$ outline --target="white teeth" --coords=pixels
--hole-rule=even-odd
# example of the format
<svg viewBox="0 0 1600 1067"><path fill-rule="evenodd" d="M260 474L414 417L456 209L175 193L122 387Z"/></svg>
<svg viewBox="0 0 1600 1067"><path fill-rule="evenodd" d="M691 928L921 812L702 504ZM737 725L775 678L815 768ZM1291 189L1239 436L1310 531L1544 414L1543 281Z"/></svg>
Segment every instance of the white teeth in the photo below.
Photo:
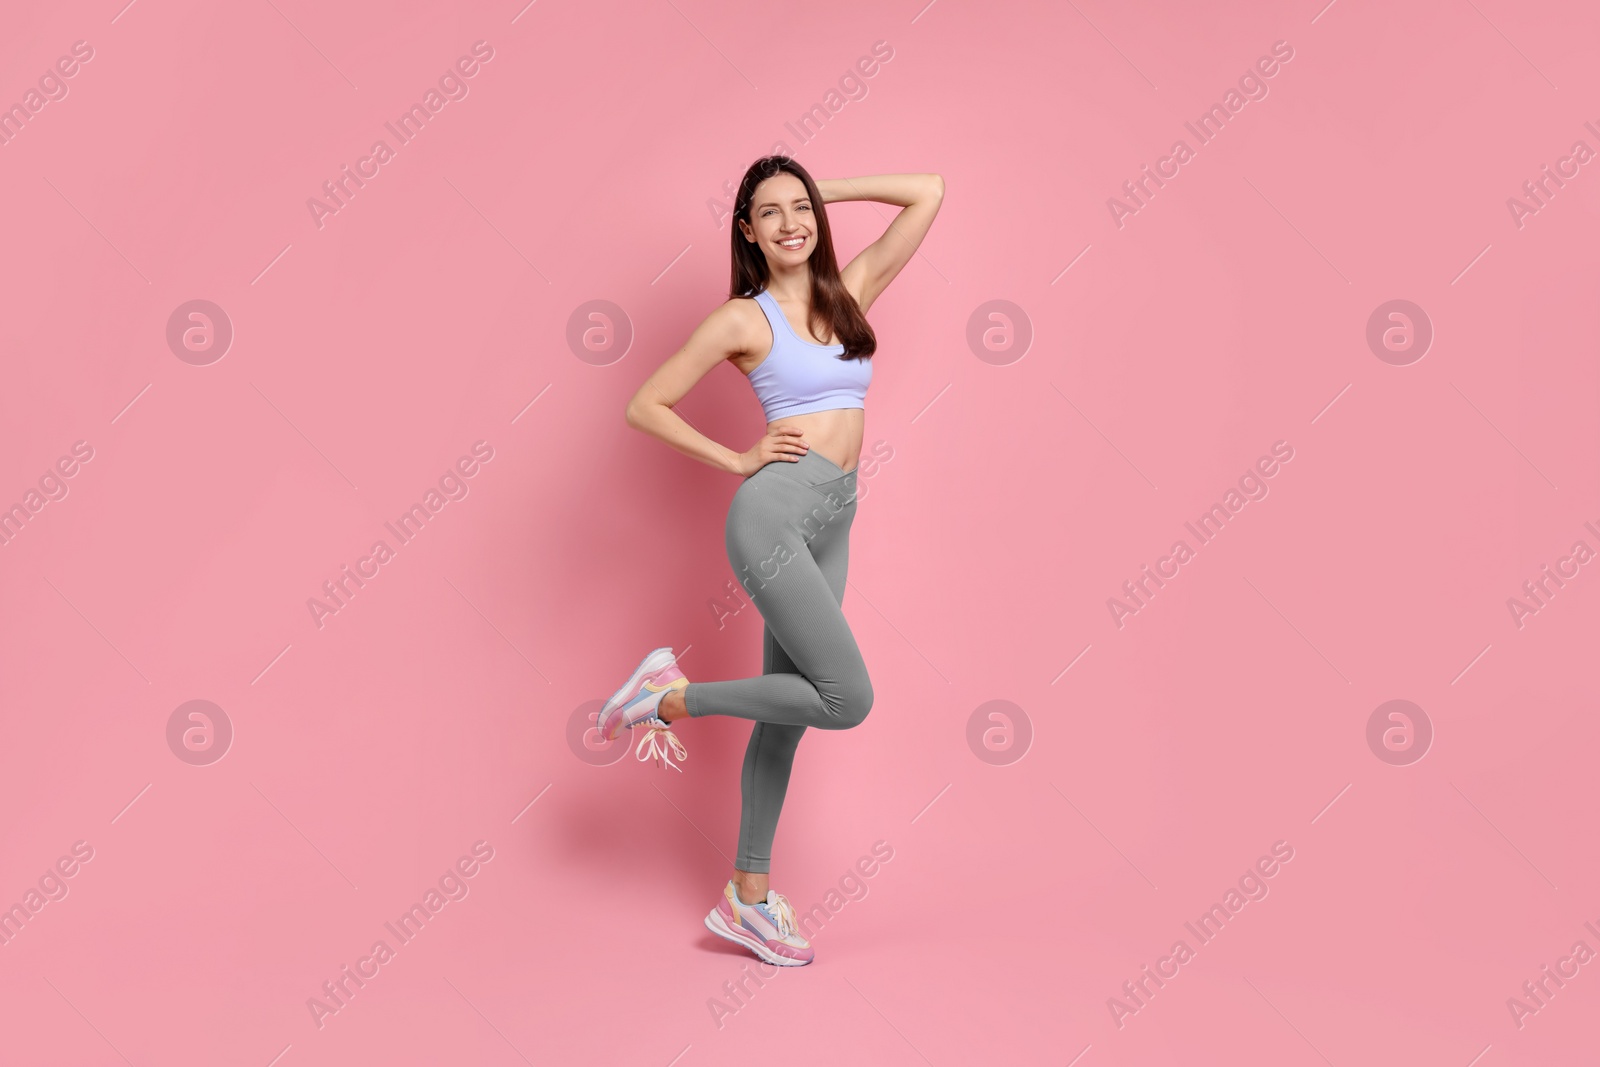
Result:
<svg viewBox="0 0 1600 1067"><path fill-rule="evenodd" d="M804 242L805 238L801 237L779 242L782 246L789 248L799 248Z"/></svg>

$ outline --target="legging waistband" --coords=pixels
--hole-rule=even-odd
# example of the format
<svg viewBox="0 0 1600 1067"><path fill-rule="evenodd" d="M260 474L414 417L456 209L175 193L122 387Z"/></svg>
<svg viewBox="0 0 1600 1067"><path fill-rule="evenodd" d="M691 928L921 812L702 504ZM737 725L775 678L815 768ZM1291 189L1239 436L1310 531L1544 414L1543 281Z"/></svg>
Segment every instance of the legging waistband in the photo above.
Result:
<svg viewBox="0 0 1600 1067"><path fill-rule="evenodd" d="M751 481L757 478L767 479L779 477L798 482L827 495L837 494L849 499L855 499L859 465L847 472L813 448L795 461L780 459L766 464L745 481Z"/></svg>

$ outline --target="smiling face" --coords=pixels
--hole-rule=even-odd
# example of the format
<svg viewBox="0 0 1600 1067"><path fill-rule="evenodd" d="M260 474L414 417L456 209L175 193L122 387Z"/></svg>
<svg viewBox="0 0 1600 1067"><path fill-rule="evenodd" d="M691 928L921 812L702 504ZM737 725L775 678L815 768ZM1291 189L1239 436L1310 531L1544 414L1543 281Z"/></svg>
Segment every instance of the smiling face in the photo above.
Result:
<svg viewBox="0 0 1600 1067"><path fill-rule="evenodd" d="M741 229L747 239L758 245L772 264L798 265L809 259L817 239L816 217L804 183L792 173L782 172L757 184L752 197L749 224L740 219Z"/></svg>

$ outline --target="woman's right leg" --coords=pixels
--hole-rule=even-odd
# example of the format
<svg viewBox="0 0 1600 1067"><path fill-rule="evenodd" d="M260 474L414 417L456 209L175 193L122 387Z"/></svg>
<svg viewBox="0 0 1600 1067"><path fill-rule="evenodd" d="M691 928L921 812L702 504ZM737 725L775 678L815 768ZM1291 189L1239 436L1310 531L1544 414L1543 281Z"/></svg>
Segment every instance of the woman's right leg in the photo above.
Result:
<svg viewBox="0 0 1600 1067"><path fill-rule="evenodd" d="M874 695L862 655L841 609L842 589L837 597L817 557L845 562L850 527L856 511L856 470L837 478L820 478L829 472L820 456L809 456L794 465L779 461L765 466L736 490L724 530L728 557L739 580L795 669L728 681L692 682L681 690L688 716L725 715L781 725L841 729L857 726L870 710Z"/></svg>

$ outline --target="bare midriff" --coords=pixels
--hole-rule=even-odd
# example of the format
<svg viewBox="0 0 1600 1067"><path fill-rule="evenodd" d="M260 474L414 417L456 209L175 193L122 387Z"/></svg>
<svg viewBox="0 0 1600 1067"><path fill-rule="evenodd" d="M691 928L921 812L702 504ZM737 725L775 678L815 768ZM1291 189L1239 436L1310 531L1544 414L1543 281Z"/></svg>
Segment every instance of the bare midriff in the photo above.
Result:
<svg viewBox="0 0 1600 1067"><path fill-rule="evenodd" d="M834 463L847 473L855 468L859 461L864 435L865 411L861 408L842 408L781 417L768 424L768 432L784 427L799 429L811 452L817 452Z"/></svg>

